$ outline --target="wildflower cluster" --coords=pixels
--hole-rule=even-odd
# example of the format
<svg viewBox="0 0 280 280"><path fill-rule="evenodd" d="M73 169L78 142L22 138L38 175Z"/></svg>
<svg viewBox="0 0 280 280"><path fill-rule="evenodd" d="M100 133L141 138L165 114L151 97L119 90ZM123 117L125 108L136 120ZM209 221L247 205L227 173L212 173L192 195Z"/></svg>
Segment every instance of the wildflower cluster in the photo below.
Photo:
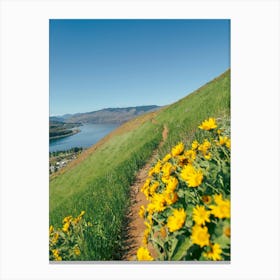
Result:
<svg viewBox="0 0 280 280"><path fill-rule="evenodd" d="M89 222L85 222L84 217L85 211L82 211L76 218L69 216L65 217L62 222L62 228L55 229L51 224L49 231L49 252L50 260L54 261L71 260L76 260L80 258L84 237L84 232L94 225Z"/></svg>
<svg viewBox="0 0 280 280"><path fill-rule="evenodd" d="M146 207L141 206L139 214L144 220L146 227L142 244L137 253L137 260L215 260L230 260L230 140L228 130L218 126L216 119L210 117L199 126L203 141L194 140L188 150L182 142L172 148L170 153L156 163L149 171L149 176L141 190L149 202ZM156 250L156 256L151 256L148 247L148 242Z"/></svg>

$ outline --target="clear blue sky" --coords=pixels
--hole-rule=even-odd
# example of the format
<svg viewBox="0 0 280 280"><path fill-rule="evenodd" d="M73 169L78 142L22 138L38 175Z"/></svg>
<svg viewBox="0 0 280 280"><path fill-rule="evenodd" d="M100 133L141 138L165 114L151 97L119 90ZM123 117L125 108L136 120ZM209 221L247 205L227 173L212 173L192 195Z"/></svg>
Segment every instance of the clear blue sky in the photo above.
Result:
<svg viewBox="0 0 280 280"><path fill-rule="evenodd" d="M190 93L205 83L219 75L230 67L230 20L50 20L50 115L62 115L68 113L88 112L110 107L124 107L146 105L166 105L174 102Z"/></svg>

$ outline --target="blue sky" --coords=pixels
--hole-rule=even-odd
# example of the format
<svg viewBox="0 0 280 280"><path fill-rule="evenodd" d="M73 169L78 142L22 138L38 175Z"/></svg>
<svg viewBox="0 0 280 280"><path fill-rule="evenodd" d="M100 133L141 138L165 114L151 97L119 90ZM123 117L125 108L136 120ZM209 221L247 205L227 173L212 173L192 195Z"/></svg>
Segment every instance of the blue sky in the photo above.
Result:
<svg viewBox="0 0 280 280"><path fill-rule="evenodd" d="M230 20L50 20L50 47L49 51L50 69L50 115L62 115L68 113L88 112L110 107L124 107L146 105L165 105L173 103L222 73L230 67Z"/></svg>

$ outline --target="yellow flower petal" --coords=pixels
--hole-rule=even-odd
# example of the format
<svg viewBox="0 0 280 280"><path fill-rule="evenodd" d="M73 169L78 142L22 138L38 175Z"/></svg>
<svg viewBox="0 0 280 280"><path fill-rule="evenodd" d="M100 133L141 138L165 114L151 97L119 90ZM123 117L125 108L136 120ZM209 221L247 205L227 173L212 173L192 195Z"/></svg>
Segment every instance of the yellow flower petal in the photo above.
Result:
<svg viewBox="0 0 280 280"><path fill-rule="evenodd" d="M203 121L201 125L199 127L200 129L209 131L210 130L211 130L217 127L216 120L214 118L210 118L207 120Z"/></svg>

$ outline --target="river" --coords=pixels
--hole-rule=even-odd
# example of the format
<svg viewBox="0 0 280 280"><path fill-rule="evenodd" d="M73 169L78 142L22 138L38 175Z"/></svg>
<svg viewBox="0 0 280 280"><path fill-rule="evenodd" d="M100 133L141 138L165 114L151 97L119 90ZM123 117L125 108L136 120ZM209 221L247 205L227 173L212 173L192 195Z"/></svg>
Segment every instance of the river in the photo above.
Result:
<svg viewBox="0 0 280 280"><path fill-rule="evenodd" d="M70 149L74 147L81 147L86 148L96 143L105 136L119 126L118 124L84 124L84 125L77 128L81 130L79 133L67 137L51 140L50 139L49 146L49 150L50 152L66 150Z"/></svg>

